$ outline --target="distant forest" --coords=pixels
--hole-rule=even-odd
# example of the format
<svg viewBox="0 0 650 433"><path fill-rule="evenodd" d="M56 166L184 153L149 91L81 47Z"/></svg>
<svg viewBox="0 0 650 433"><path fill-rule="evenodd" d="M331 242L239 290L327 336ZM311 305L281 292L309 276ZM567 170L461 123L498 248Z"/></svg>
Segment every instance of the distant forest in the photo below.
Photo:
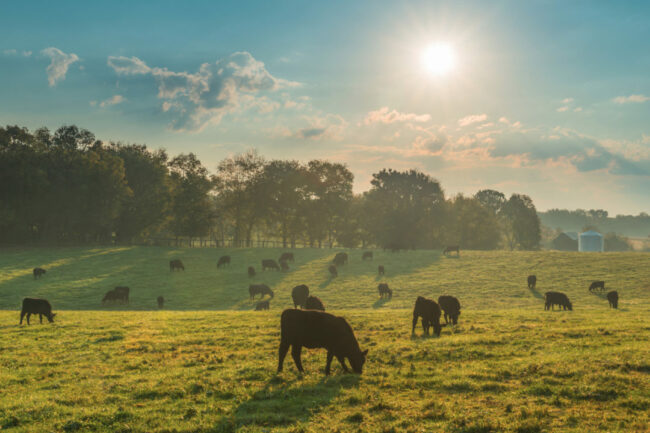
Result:
<svg viewBox="0 0 650 433"><path fill-rule="evenodd" d="M52 133L44 127L33 131L17 126L0 127L0 245L145 244L159 238L208 239L219 245L252 246L256 239L275 239L284 247L306 246L378 247L390 249L440 248L447 245L458 245L464 249L539 249L542 236L542 227L532 199L524 194L512 194L509 198L499 191L483 190L472 196L458 195L447 198L438 180L417 170L399 171L385 169L373 174L370 189L362 194L353 194L353 175L344 164L315 159L304 164L293 160L267 160L253 151L229 157L221 161L212 174L193 153L170 156L163 150L151 150L143 145L106 142L97 139L90 131L73 126L63 126Z"/></svg>
<svg viewBox="0 0 650 433"><path fill-rule="evenodd" d="M606 210L584 210L580 209L574 210L552 209L546 212L537 212L543 225L553 229L560 229L567 232L580 232L586 227L592 228L602 233L615 233L630 237L646 238L650 236L650 215L643 212L636 216L626 215L617 215L611 218Z"/></svg>

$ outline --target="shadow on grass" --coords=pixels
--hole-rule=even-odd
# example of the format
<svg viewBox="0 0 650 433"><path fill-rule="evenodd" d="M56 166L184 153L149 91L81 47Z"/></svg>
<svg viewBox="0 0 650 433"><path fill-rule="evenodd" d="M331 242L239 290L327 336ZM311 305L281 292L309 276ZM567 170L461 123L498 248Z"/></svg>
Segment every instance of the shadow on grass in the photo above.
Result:
<svg viewBox="0 0 650 433"><path fill-rule="evenodd" d="M218 426L218 431L235 431L247 426L254 428L274 428L286 426L301 422L306 422L339 395L342 388L349 388L357 386L359 382L359 376L352 374L324 378L315 384L302 385L303 380L297 379L285 382L280 376L274 377L260 390L254 393L249 400L242 403L234 409L231 415L222 419Z"/></svg>
<svg viewBox="0 0 650 433"><path fill-rule="evenodd" d="M383 307L383 305L392 300L392 298L379 298L378 300L373 303L372 307L376 309Z"/></svg>
<svg viewBox="0 0 650 433"><path fill-rule="evenodd" d="M528 289L532 295L536 298L540 299L544 299L544 295L539 292L536 288L532 288L528 287Z"/></svg>

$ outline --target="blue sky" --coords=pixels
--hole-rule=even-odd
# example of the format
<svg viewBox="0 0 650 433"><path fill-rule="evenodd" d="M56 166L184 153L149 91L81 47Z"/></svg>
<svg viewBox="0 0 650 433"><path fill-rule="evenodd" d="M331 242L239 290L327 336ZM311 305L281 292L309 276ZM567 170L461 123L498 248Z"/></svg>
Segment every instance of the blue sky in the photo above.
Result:
<svg viewBox="0 0 650 433"><path fill-rule="evenodd" d="M529 194L539 208L605 208L612 214L650 212L650 2L545 1L448 1L394 2L374 1L282 2L253 1L223 2L86 2L14 2L3 4L0 20L0 124L20 124L32 128L73 123L92 130L100 139L142 143L174 153L194 151L211 170L226 156L255 147L268 158L325 159L346 162L355 174L357 192L368 188L371 174L380 168L419 168L439 179L448 194L473 193L482 187ZM441 41L452 48L456 64L444 77L430 74L420 60L426 47Z"/></svg>

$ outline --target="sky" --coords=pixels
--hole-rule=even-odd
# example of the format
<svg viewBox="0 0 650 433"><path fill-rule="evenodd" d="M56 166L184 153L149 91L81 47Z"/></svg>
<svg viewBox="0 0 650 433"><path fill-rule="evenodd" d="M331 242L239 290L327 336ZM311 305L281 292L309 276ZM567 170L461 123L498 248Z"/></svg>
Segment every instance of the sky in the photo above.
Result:
<svg viewBox="0 0 650 433"><path fill-rule="evenodd" d="M144 144L173 154L194 152L213 173L221 159L254 148L265 157L306 161L317 158L346 163L355 175L355 191L368 190L372 174L383 168L422 170L440 181L447 195L468 194L487 188L530 195L539 210L554 208L607 209L611 215L650 212L650 2L644 1L327 1L173 1L139 2L38 1L4 2L0 16L0 124L55 128L68 123L91 130L102 140ZM432 47L444 46L449 58L429 54Z"/></svg>

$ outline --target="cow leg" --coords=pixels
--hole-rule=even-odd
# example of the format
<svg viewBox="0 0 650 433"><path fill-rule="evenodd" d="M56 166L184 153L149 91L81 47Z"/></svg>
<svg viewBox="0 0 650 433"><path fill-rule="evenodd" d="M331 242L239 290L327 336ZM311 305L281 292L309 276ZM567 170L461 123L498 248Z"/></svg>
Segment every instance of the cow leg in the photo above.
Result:
<svg viewBox="0 0 650 433"><path fill-rule="evenodd" d="M415 332L415 328L417 324L418 317L415 313L413 316L412 329L412 336Z"/></svg>
<svg viewBox="0 0 650 433"><path fill-rule="evenodd" d="M30 324L30 319L31 313L27 313L27 319L26 317L27 323L29 326Z"/></svg>
<svg viewBox="0 0 650 433"><path fill-rule="evenodd" d="M424 335L429 336L429 322L423 318L422 321L422 325L424 333Z"/></svg>
<svg viewBox="0 0 650 433"><path fill-rule="evenodd" d="M20 319L20 323L18 324L22 325L23 319L26 313L23 311L21 311Z"/></svg>
<svg viewBox="0 0 650 433"><path fill-rule="evenodd" d="M290 346L290 344L284 341L281 341L279 349L279 354L278 367L277 371L278 373L282 372L284 360Z"/></svg>
<svg viewBox="0 0 650 433"><path fill-rule="evenodd" d="M39 313L39 318L40 324L44 323L42 321L42 314Z"/></svg>
<svg viewBox="0 0 650 433"><path fill-rule="evenodd" d="M345 358L342 356L337 355L337 358L345 373L349 373L349 371L345 363Z"/></svg>
<svg viewBox="0 0 650 433"><path fill-rule="evenodd" d="M326 366L325 370L325 374L328 375L330 374L331 363L333 358L333 355L331 351L328 351L327 354Z"/></svg>
<svg viewBox="0 0 650 433"><path fill-rule="evenodd" d="M292 356L299 372L303 373L304 371L301 361L301 346L293 344L292 349Z"/></svg>

